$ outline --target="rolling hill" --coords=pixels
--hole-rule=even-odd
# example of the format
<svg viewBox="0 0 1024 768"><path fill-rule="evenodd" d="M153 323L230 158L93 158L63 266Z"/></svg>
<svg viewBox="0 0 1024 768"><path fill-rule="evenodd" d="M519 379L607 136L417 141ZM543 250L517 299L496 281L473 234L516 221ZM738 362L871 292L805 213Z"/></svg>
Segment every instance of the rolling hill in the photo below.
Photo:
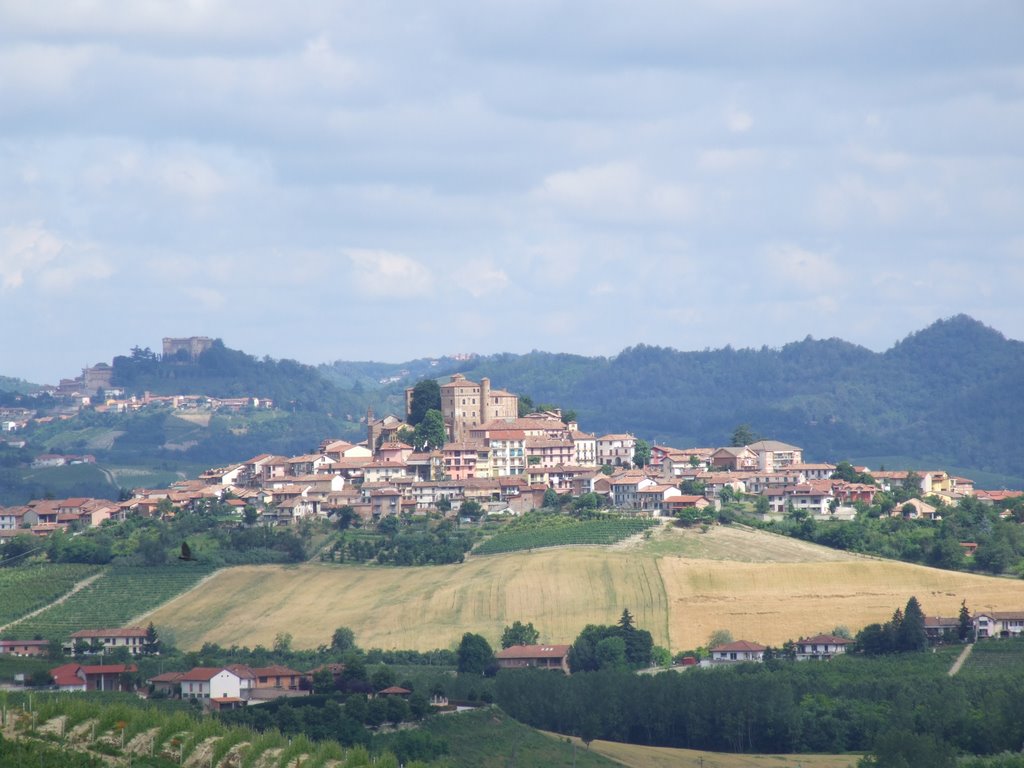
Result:
<svg viewBox="0 0 1024 768"><path fill-rule="evenodd" d="M915 594L928 614L955 615L964 598L972 609L1019 610L1024 603L1024 582L934 569L849 554L766 533L734 527L716 527L706 534L666 527L651 539L612 547L569 547L472 558L459 565L410 568L312 564L297 566L243 566L222 571L194 591L185 594L144 618L174 634L180 647L194 650L206 643L271 646L277 633L291 633L295 647L315 647L328 641L337 626L350 626L362 647L433 649L454 646L464 632L479 632L496 644L503 627L518 619L535 623L544 642L571 642L587 623L611 623L628 607L640 627L650 630L656 643L677 651L703 646L713 631L727 628L734 637L775 644L843 625L855 630L869 623L883 621Z"/></svg>

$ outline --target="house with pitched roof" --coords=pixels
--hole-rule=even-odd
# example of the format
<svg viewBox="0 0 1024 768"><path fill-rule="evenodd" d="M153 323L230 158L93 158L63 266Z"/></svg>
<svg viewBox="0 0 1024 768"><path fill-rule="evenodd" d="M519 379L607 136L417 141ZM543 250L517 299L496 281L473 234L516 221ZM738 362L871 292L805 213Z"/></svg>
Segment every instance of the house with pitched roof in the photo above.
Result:
<svg viewBox="0 0 1024 768"><path fill-rule="evenodd" d="M61 691L130 691L134 687L125 677L138 671L134 664L82 665L77 663L69 663L49 670L55 684Z"/></svg>
<svg viewBox="0 0 1024 768"><path fill-rule="evenodd" d="M712 656L711 663L762 662L766 647L757 643L743 640L736 641L716 646L710 649Z"/></svg>
<svg viewBox="0 0 1024 768"><path fill-rule="evenodd" d="M800 638L795 644L796 660L827 660L839 655L846 653L848 647L854 645L852 640L829 634L821 634L806 638Z"/></svg>
<svg viewBox="0 0 1024 768"><path fill-rule="evenodd" d="M73 652L76 641L83 641L93 644L97 642L102 643L104 651L125 648L131 655L138 655L144 652L147 633L146 628L138 627L91 629L77 631L69 635L69 642L63 646L64 651L69 654Z"/></svg>
<svg viewBox="0 0 1024 768"><path fill-rule="evenodd" d="M518 645L503 649L495 654L499 668L510 669L536 668L562 671L566 674L570 673L568 661L568 656L570 645L560 644L541 644L537 645Z"/></svg>

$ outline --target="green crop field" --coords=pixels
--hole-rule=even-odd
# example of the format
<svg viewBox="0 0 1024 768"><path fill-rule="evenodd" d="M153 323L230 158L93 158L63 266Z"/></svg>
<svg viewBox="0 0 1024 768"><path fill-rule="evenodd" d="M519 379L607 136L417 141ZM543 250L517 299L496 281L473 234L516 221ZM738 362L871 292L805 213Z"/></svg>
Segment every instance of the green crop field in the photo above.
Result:
<svg viewBox="0 0 1024 768"><path fill-rule="evenodd" d="M69 591L75 584L100 570L98 566L71 564L39 565L0 569L0 627L49 604Z"/></svg>
<svg viewBox="0 0 1024 768"><path fill-rule="evenodd" d="M119 627L195 586L198 581L212 572L212 568L191 564L154 567L113 567L87 587L71 596L64 602L54 606L33 617L10 626L4 634L11 637L65 637L76 630L94 628Z"/></svg>
<svg viewBox="0 0 1024 768"><path fill-rule="evenodd" d="M553 516L521 523L511 523L509 528L499 532L476 547L473 554L488 555L547 547L573 545L610 545L642 532L653 526L657 526L659 522L648 519L632 518L602 519L579 521L567 517Z"/></svg>

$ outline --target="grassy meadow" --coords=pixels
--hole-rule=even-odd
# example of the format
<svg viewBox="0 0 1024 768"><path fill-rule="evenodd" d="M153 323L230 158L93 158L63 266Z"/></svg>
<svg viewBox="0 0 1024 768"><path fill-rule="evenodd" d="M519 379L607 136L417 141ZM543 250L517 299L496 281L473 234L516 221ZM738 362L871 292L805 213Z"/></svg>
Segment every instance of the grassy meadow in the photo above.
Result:
<svg viewBox="0 0 1024 768"><path fill-rule="evenodd" d="M716 527L704 534L665 527L648 540L642 538L610 547L567 547L471 558L463 564L412 568L317 564L294 566L245 566L227 569L146 617L158 626L172 629L180 648L197 649L204 643L271 646L277 633L291 633L294 647L313 647L328 643L335 627L351 626L361 647L432 649L454 646L464 632L479 632L496 645L503 627L517 619L534 622L544 642L571 642L587 623L613 623L625 607L633 613L639 626L652 632L655 643L677 651L704 645L713 630L728 629L734 637L773 644L845 625L854 631L868 623L885 621L914 594L928 615L955 615L963 598L971 609L1008 610L1024 608L1024 581L979 576L857 556L770 534L734 527Z"/></svg>

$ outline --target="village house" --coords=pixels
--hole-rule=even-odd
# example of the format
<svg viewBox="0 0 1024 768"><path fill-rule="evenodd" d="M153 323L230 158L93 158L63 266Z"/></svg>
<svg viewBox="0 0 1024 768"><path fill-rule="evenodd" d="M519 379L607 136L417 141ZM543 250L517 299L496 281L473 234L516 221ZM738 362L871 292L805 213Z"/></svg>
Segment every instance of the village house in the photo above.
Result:
<svg viewBox="0 0 1024 768"><path fill-rule="evenodd" d="M639 489L636 494L637 500L637 508L642 511L650 512L653 516L657 517L669 514L670 504L674 499L684 496L679 488L673 485L659 484L652 484Z"/></svg>
<svg viewBox="0 0 1024 768"><path fill-rule="evenodd" d="M783 470L794 465L803 463L802 449L776 440L762 440L750 444L745 447L757 457L757 469L763 472L770 473Z"/></svg>
<svg viewBox="0 0 1024 768"><path fill-rule="evenodd" d="M178 677L179 694L182 699L196 699L204 702L208 700L219 700L223 703L238 703L247 701L256 685L256 676L252 669L243 665L232 665L225 667L194 668Z"/></svg>
<svg viewBox="0 0 1024 768"><path fill-rule="evenodd" d="M1024 611L1000 612L987 611L977 613L973 618L974 628L978 639L989 638L996 638L1017 637L1024 633Z"/></svg>
<svg viewBox="0 0 1024 768"><path fill-rule="evenodd" d="M613 466L632 467L634 458L636 441L635 437L629 434L606 434L596 439L597 464L604 466Z"/></svg>
<svg viewBox="0 0 1024 768"><path fill-rule="evenodd" d="M631 470L611 477L611 489L613 506L621 508L639 509L640 498L639 493L646 488L656 485L656 481L647 476L645 470Z"/></svg>
<svg viewBox="0 0 1024 768"><path fill-rule="evenodd" d="M138 655L144 652L147 633L147 629L140 627L90 629L77 631L69 635L69 642L62 647L67 655L73 653L76 641L83 641L92 645L98 643L102 644L103 652L124 648L132 655Z"/></svg>
<svg viewBox="0 0 1024 768"><path fill-rule="evenodd" d="M757 643L743 640L736 641L716 646L710 649L712 656L711 663L750 662L762 662L766 647Z"/></svg>
<svg viewBox="0 0 1024 768"><path fill-rule="evenodd" d="M55 686L62 691L110 691L114 692L129 691L133 688L128 676L137 672L137 667L132 664L86 665L70 663L49 670Z"/></svg>
<svg viewBox="0 0 1024 768"><path fill-rule="evenodd" d="M523 430L499 430L489 430L486 440L490 451L490 465L496 476L511 476L523 474L527 464L527 437Z"/></svg>
<svg viewBox="0 0 1024 768"><path fill-rule="evenodd" d="M737 471L754 471L760 468L757 455L747 447L743 446L737 447L727 446L715 450L709 458L710 468L714 470Z"/></svg>
<svg viewBox="0 0 1024 768"><path fill-rule="evenodd" d="M527 466L551 467L572 464L575 458L575 446L572 440L556 439L541 437L526 437L525 442Z"/></svg>
<svg viewBox="0 0 1024 768"><path fill-rule="evenodd" d="M935 643L943 641L947 637L957 637L959 630L959 617L930 617L926 616L924 619L925 632L930 642Z"/></svg>
<svg viewBox="0 0 1024 768"><path fill-rule="evenodd" d="M506 669L537 668L563 671L566 675L570 673L568 662L569 645L541 644L543 645L518 645L503 649L495 654L499 668Z"/></svg>
<svg viewBox="0 0 1024 768"><path fill-rule="evenodd" d="M848 647L854 644L852 640L829 634L820 634L807 638L800 638L795 644L795 655L797 661L814 660L827 660L839 655L846 653Z"/></svg>
<svg viewBox="0 0 1024 768"><path fill-rule="evenodd" d="M49 640L23 640L9 639L7 640L0 640L0 655L31 656L44 656L48 653L49 644Z"/></svg>

